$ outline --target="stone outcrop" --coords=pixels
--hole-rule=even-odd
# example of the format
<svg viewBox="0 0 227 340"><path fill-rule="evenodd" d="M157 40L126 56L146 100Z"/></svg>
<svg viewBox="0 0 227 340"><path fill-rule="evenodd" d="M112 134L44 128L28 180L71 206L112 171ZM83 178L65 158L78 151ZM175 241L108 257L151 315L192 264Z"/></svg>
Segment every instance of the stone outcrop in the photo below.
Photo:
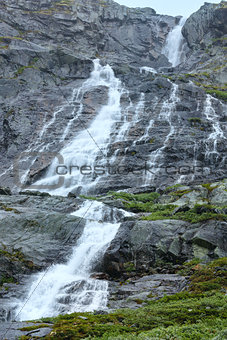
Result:
<svg viewBox="0 0 227 340"><path fill-rule="evenodd" d="M48 197L19 195L21 196L0 196L0 233L1 237L0 252L1 261L0 276L0 281L5 278L12 279L12 281L20 281L21 275L30 273L45 268L52 263L64 261L71 252L72 247L80 236L83 230L85 224L84 220L76 217L70 216L69 212L76 210L78 206L74 199L65 199L63 202L61 198L54 198Z"/></svg>
<svg viewBox="0 0 227 340"><path fill-rule="evenodd" d="M209 262L213 259L227 256L227 233L226 212L227 196L226 189L227 183L225 181L202 186L200 185L191 187L183 186L177 186L164 190L160 196L155 201L160 211L173 205L175 209L168 215L172 219L157 217L151 213L144 213L138 212L137 207L131 208L136 214L122 223L115 238L111 243L105 255L103 263L105 272L114 277L120 277L128 274L132 271L136 273L149 273L161 263L165 263L180 264L193 258L198 258L205 262ZM111 200L111 196L107 197L101 198L107 204L113 206L120 206L125 207L130 206L126 199ZM184 220L184 216L178 217L178 213L187 213L196 207L197 214L193 221ZM208 214L203 221L198 221L203 214ZM149 216L152 220L143 220ZM216 217L210 214L216 212Z"/></svg>
<svg viewBox="0 0 227 340"><path fill-rule="evenodd" d="M175 294L181 292L185 288L187 284L187 280L185 277L175 274L155 274L151 275L146 275L140 278L133 278L125 282L123 286L121 283L115 282L110 282L109 308L112 309L126 308L135 309L146 305L148 301L155 300L160 298L166 295L170 295Z"/></svg>
<svg viewBox="0 0 227 340"><path fill-rule="evenodd" d="M44 177L54 156L77 136L81 130L87 130L102 107L108 104L108 86L91 86L84 91L76 92L88 79L94 67L93 60L100 59L100 65L109 64L121 83L121 116L114 125L109 137L104 160L102 152L97 153L96 164L111 163L113 171L100 177L88 194L99 195L103 193L125 189L128 193L155 192L160 194L156 202L157 206L174 205L169 219L148 220L150 213L133 210L134 216L123 219L119 231L107 250L103 261L94 269L105 272L92 274L97 279L112 279L110 308L123 307L136 308L141 300L149 299L149 286L155 291L157 299L163 295L166 289L170 295L179 291L186 286L186 279L174 274L170 269L178 264L197 256L204 262L227 255L226 242L226 178L226 72L225 52L226 46L226 2L216 5L207 3L187 20L182 31L187 45L186 59L174 69L163 53L168 34L181 18L157 14L153 9L130 9L111 0L40 0L5 0L0 6L0 245L0 305L0 320L10 320L4 301L23 295L31 273L45 269L51 264L65 262L82 233L86 220L69 215L81 206L83 199L79 199L80 188L76 188L65 198L37 192L22 192L18 174L29 169L25 184L30 184ZM189 222L179 217L179 213L187 212L197 206L197 215L207 213L208 218L198 222ZM110 194L100 198L106 205L127 209L123 199L113 199ZM121 287L112 280L121 277L131 280L127 287ZM153 273L154 268L164 267L167 263L172 276L166 277L166 272ZM32 152L24 162L17 163L24 152ZM178 191L166 188L177 183L184 185ZM48 324L47 331L39 329L37 335L43 336L50 331ZM196 184L216 182L206 186ZM63 131L68 133L62 138Z"/></svg>
<svg viewBox="0 0 227 340"><path fill-rule="evenodd" d="M211 221L192 225L184 221L168 220L162 220L160 221L146 221L126 222L122 224L116 237L112 242L104 258L104 265L105 271L114 277L121 276L124 269L124 264L130 262L134 263L136 272L149 272L159 261L177 263L182 263L193 257L200 258L205 261L218 257L222 257L227 255L226 240L227 242L227 222Z"/></svg>
<svg viewBox="0 0 227 340"><path fill-rule="evenodd" d="M1 78L0 83L0 105L2 113L0 117L0 139L1 183L17 190L20 183L16 182L12 165L24 150L39 152L44 147L49 152L59 152L63 146L75 136L81 128L87 128L100 107L108 102L104 88L97 88L87 92L82 99L83 111L80 119L75 119L64 142L59 137L72 118L72 114L68 108L73 89L79 88L88 77L93 67L91 59L100 58L102 63L109 63L129 94L121 97L122 111L126 110L131 100L133 107L128 114L128 120L133 122L122 141L113 141L109 146L107 162L117 150L118 156L112 165L126 166L129 172L129 176L103 176L97 186L96 192L125 188L144 185L147 180L144 170L146 162L153 164L153 158L156 159L154 174L148 176L148 184L157 186L174 183L184 172L183 167L189 169L186 176L181 176L186 182L201 181L205 173L195 173L190 165L195 164L199 167L208 167L207 181L224 178L225 174L225 145L223 137L218 137L217 152L213 152L213 142L209 137L217 124L223 132L226 118L226 109L218 100L212 99L211 104L216 113L214 121L204 114L207 106L207 97L199 82L224 82L224 69L211 72L209 80L203 74L211 58L202 50L201 37L207 38L205 28L196 30L202 36L198 39L193 32L195 19L204 28L211 15L225 17L226 9L207 4L188 20L183 31L190 47L194 42L201 50L191 50L185 63L179 66L178 74L174 74L165 56L161 53L168 33L180 19L161 15L150 9L129 9L111 1L44 1L40 2L7 0L1 7L0 13L2 32L0 47ZM30 183L43 176L51 160L51 156L46 162L36 161L28 179ZM178 87L176 94L176 106L173 110L169 123L162 117L163 103L171 107L171 98L174 82ZM134 121L136 108L142 92L145 96L145 109L140 112L140 117ZM212 37L225 35L225 27L220 24L217 33L215 27L209 27ZM160 69L158 74L140 73L141 66L148 66ZM212 59L224 60L219 46ZM186 69L198 73L198 77L182 74ZM166 166L177 167L176 173L166 173ZM136 177L131 172L135 166L143 171ZM80 105L75 102L75 113ZM198 85L193 85L192 80Z"/></svg>
<svg viewBox="0 0 227 340"><path fill-rule="evenodd" d="M182 32L191 48L196 48L206 47L212 43L212 39L218 39L223 37L223 35L227 34L227 26L226 22L227 12L227 1L223 1L219 4L205 3L198 12L194 13L189 17L184 26Z"/></svg>

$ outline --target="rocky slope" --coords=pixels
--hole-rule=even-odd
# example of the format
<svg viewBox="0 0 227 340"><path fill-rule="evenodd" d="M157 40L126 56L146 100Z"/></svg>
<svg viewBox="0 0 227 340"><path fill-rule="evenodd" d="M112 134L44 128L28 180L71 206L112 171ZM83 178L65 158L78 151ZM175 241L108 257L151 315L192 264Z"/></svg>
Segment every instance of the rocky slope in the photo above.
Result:
<svg viewBox="0 0 227 340"><path fill-rule="evenodd" d="M93 268L92 274L93 278L110 280L110 297L109 304L110 308L124 307L137 308L137 300L145 299L152 289L154 295L160 297L166 293L173 294L180 291L188 284L184 277L172 275L177 273L185 261L196 258L203 262L208 262L216 258L227 257L227 219L226 208L227 204L226 181L211 184L188 187L179 185L168 188L163 193L131 194L123 192L112 193L107 196L95 197L98 201L104 202L106 206L127 209L135 214L131 217L127 217L123 220L116 236L108 248L101 263ZM24 296L29 280L29 275L56 263L64 263L72 252L72 249L84 230L85 220L68 214L77 210L82 204L85 199L55 197L37 193L23 193L19 195L0 195L0 233L1 237L0 254L1 267L0 274L2 307L0 311L1 321L12 319L12 311L7 306L7 301ZM132 282L125 287L119 286L119 282L128 282Z"/></svg>
<svg viewBox="0 0 227 340"><path fill-rule="evenodd" d="M226 241L227 224L226 145L226 21L227 11L226 0L217 5L206 3L187 20L182 30L186 57L175 69L164 54L168 34L179 23L180 18L157 14L153 9L130 9L111 0L41 0L5 0L0 6L0 253L0 321L8 321L14 318L11 302L26 295L31 276L55 263L66 263L88 220L70 215L81 207L85 199L104 203L110 218L114 216L113 207L131 212L133 216L122 218L118 232L105 253L102 261L92 269L92 278L109 280L109 309L126 308L136 309L142 305L145 309L140 310L143 319L148 309L154 317L147 323L160 325L159 307L163 316L163 302L152 305L153 300L180 292L190 285L189 274L201 272L201 277L195 277L196 294L215 288L217 292L199 296L196 308L203 311L208 318L204 333L222 330L223 325L219 319L223 305L223 289L222 278L226 264L221 258L227 256ZM94 152L96 164L111 166L111 172L98 177L94 175L83 181L91 183L86 193L89 197L79 196L83 187L72 186L70 182L64 182L68 197L54 196L45 193L21 191L20 173L28 185L46 177L54 156L79 136L81 131L86 131L97 148ZM7 329L9 338L25 335L29 338L46 336L54 328L50 338L62 333L62 322L68 335L81 338L92 335L101 338L104 330L111 336L112 319L115 328L119 326L119 332L126 339L125 327L134 335L146 331L152 332L145 336L167 336L164 330L150 330L154 327L141 325L135 313L126 310L124 315L111 316L99 315L70 316L74 323L73 330L69 320L49 320L43 325L29 324L21 331L25 324L3 324L0 328L0 337L4 337ZM112 126L105 145L98 145L95 138L89 131L99 112L110 106L111 99L119 95L120 114ZM184 292L173 297L173 301L184 300L186 311L176 307L176 315L187 315L175 320L177 329L167 331L170 336L183 332L181 323L198 321L198 312L190 320L191 298ZM216 310L218 326L209 325L209 305ZM93 82L91 73L95 66L94 59L100 59L97 77L106 81ZM183 262L194 259L203 267L187 267ZM173 316L168 312L161 326L169 326ZM207 269L211 282L202 289ZM220 262L204 269L204 264L215 259ZM96 321L103 319L101 330L96 328ZM189 327L191 339L195 338L194 330ZM118 109L110 107L110 116ZM110 222L103 213L102 222ZM80 325L81 332L77 329L76 324ZM22 152L33 152L28 155Z"/></svg>
<svg viewBox="0 0 227 340"><path fill-rule="evenodd" d="M74 101L74 112L82 102L83 108L81 119L75 118L63 142L60 135L75 116L70 107L72 90L80 87L93 68L91 60L98 57L102 62L111 64L117 77L121 79L125 94L121 97L122 118L132 122L123 138L119 139L118 132L123 122L119 122L112 134L112 142L108 147L105 160L111 162L113 167L119 165L127 168L128 176L115 176L103 177L96 191L146 185L174 184L179 179L184 182L202 180L204 174L193 169L191 165L208 168L206 175L208 180L222 179L225 175L225 134L226 108L224 104L214 99L208 100L206 92L225 98L225 64L224 60L226 27L223 23L226 17L226 6L224 1L220 6L205 4L199 11L187 20L183 32L189 47L187 59L175 72L162 52L168 33L180 19L157 14L151 9L129 9L110 1L40 1L11 1L3 2L0 13L1 25L0 59L1 67L0 91L1 105L0 127L1 135L1 183L16 189L13 177L12 163L24 151L43 151L58 152L82 127L87 128L95 112L108 101L103 88L97 87L85 93L80 103ZM42 176L51 159L43 163L39 156L35 162L34 169L30 171L30 181ZM158 68L160 73L139 73L142 66ZM154 164L154 171L146 177L143 170L146 162ZM169 116L163 117L163 98L170 109ZM141 175L135 177L131 172L134 165L143 171ZM145 110L141 106L138 118L136 111L143 93ZM177 166L176 170L169 175L165 169L169 166ZM215 147L213 137L218 128L220 132L216 137L217 141ZM195 31L195 21L201 24ZM29 165L20 164L21 170ZM112 160L115 153L119 156ZM97 161L103 158L101 153ZM132 107L127 112L130 102ZM188 170L182 170L186 166Z"/></svg>

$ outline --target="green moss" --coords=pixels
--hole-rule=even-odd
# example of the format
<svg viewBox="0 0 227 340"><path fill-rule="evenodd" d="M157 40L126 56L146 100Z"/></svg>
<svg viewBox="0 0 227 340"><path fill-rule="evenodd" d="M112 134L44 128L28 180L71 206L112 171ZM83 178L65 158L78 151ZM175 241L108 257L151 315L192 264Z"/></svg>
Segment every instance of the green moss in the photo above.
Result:
<svg viewBox="0 0 227 340"><path fill-rule="evenodd" d="M140 305L143 304L144 301L141 299L134 299L135 302Z"/></svg>
<svg viewBox="0 0 227 340"><path fill-rule="evenodd" d="M202 184L202 187L206 188L210 194L214 189L218 188L218 184L217 186L212 186L212 184L210 183L205 183L207 184Z"/></svg>
<svg viewBox="0 0 227 340"><path fill-rule="evenodd" d="M178 190L171 193L171 195L176 196L179 198L180 198L185 195L192 192L192 190L190 189L186 190Z"/></svg>
<svg viewBox="0 0 227 340"><path fill-rule="evenodd" d="M191 124L191 125L200 124L202 123L201 119L197 117L192 117L194 118L190 118L188 119Z"/></svg>
<svg viewBox="0 0 227 340"><path fill-rule="evenodd" d="M226 299L223 294L217 293L211 293L198 296L192 294L167 301L163 300L149 302L148 307L142 307L136 310L129 310L127 309L110 314L106 316L96 316L86 313L82 314L87 320L80 319L80 314L76 313L71 315L61 316L55 319L54 331L45 339L83 339L87 338L98 339L120 339L140 338L149 334L162 334L165 329L166 334L171 334L174 330L179 332L183 329L194 330L191 335L187 332L181 334L181 339L201 339L202 334L213 334L224 329L226 325L226 321L221 320L226 307ZM195 328L196 333L199 337L195 337ZM153 339L150 336L146 339Z"/></svg>
<svg viewBox="0 0 227 340"><path fill-rule="evenodd" d="M202 75L208 78L210 78L210 74L207 72L203 72L198 75Z"/></svg>
<svg viewBox="0 0 227 340"><path fill-rule="evenodd" d="M1 209L7 212L12 212L16 214L20 214L20 213L17 209L5 206L4 204L0 203L0 209Z"/></svg>
<svg viewBox="0 0 227 340"><path fill-rule="evenodd" d="M227 259L226 257L221 259L216 260L205 266L199 265L197 265L194 269L194 273L191 277L190 281L190 288L189 286L190 291L197 293L207 292L208 291L217 290L221 291L222 289L226 290L227 276Z"/></svg>
<svg viewBox="0 0 227 340"><path fill-rule="evenodd" d="M109 192L108 194L112 196L115 199L121 199L125 200L129 202L135 202L152 203L160 197L160 194L156 192L147 193L135 194L131 194L123 192Z"/></svg>
<svg viewBox="0 0 227 340"><path fill-rule="evenodd" d="M38 68L34 67L34 65L31 65L27 66L23 66L19 67L15 74L14 73L15 77L21 76L19 75L22 75L23 72L27 69L36 69Z"/></svg>
<svg viewBox="0 0 227 340"><path fill-rule="evenodd" d="M193 274L193 268L200 263L201 263L201 259L195 258L190 261L186 262L183 264L183 268L179 271L178 272L179 275L188 276Z"/></svg>
<svg viewBox="0 0 227 340"><path fill-rule="evenodd" d="M5 249L0 249L0 255L4 256L5 257L12 262L19 262L25 266L26 267L30 269L36 268L33 262L26 259L25 255L19 250L15 250L13 249L9 251Z"/></svg>
<svg viewBox="0 0 227 340"><path fill-rule="evenodd" d="M126 262L128 263L124 263L124 267L125 271L130 273L131 272L136 271L136 268L134 263L132 262Z"/></svg>
<svg viewBox="0 0 227 340"><path fill-rule="evenodd" d="M21 328L18 330L25 331L29 331L36 330L42 328L48 328L51 326L48 324L41 323L39 324L30 326Z"/></svg>
<svg viewBox="0 0 227 340"><path fill-rule="evenodd" d="M75 313L68 315L59 316L56 318L45 318L41 321L54 323L53 330L45 339L99 339L103 340L118 339L166 339L193 340L210 339L219 334L222 334L227 326L226 316L227 312L227 298L221 290L225 287L226 279L226 272L227 258L223 258L215 261L207 265L203 265L198 264L198 260L194 259L189 263L184 264L185 267L191 268L192 272L190 279L190 290L181 292L171 296L166 296L158 300L147 301L147 305L134 310L126 309L118 310L107 315L95 315L91 313ZM144 302L140 299L134 299L139 305ZM154 297L151 293L150 298ZM218 278L217 282L213 281Z"/></svg>
<svg viewBox="0 0 227 340"><path fill-rule="evenodd" d="M169 339L192 340L210 339L216 336L221 330L225 328L225 322L221 318L213 320L210 320L207 322L203 322L199 321L197 324L177 326L171 326L167 328L164 327L156 328L152 331L143 333L138 336L137 339L160 339L165 340ZM222 340L226 337L222 336L219 340Z"/></svg>
<svg viewBox="0 0 227 340"><path fill-rule="evenodd" d="M226 41L227 39L227 37L219 37L221 38L216 38L212 39L213 42L220 41Z"/></svg>
<svg viewBox="0 0 227 340"><path fill-rule="evenodd" d="M0 279L0 288L3 284L8 283L16 283L16 282L15 278L11 277L7 275L3 275ZM1 255L1 250L0 253Z"/></svg>
<svg viewBox="0 0 227 340"><path fill-rule="evenodd" d="M206 90L206 93L213 95L219 99L226 101L227 101L227 92L216 90Z"/></svg>
<svg viewBox="0 0 227 340"><path fill-rule="evenodd" d="M7 43L11 41L12 40L23 40L23 39L17 36L0 36L0 42L7 42Z"/></svg>
<svg viewBox="0 0 227 340"><path fill-rule="evenodd" d="M182 187L182 184L174 184L176 185L169 186L165 188L165 192L171 191L175 191L173 190L180 187Z"/></svg>
<svg viewBox="0 0 227 340"><path fill-rule="evenodd" d="M4 46L0 46L0 49L4 49L2 50L8 49L9 45L2 45Z"/></svg>
<svg viewBox="0 0 227 340"><path fill-rule="evenodd" d="M170 206L166 205L163 206L162 211L158 209L150 215L142 218L144 220L161 220L168 219L181 220L189 222L193 224L209 220L212 220L227 221L227 216L224 212L224 207L218 210L221 212L216 212L216 208L217 207L206 204L202 205L196 205L192 208L185 212L178 212L174 214L173 213L175 206L171 205ZM223 213L220 211L222 211L223 208Z"/></svg>
<svg viewBox="0 0 227 340"><path fill-rule="evenodd" d="M92 196L80 195L79 197L83 199L92 200L96 201L98 198L94 196Z"/></svg>
<svg viewBox="0 0 227 340"><path fill-rule="evenodd" d="M152 212L152 214L151 215L142 217L142 220L151 220L153 221L158 220L173 219L173 212L176 207L175 205L162 205L158 204L153 206L149 209L148 208L146 212ZM176 217L175 219L177 219Z"/></svg>

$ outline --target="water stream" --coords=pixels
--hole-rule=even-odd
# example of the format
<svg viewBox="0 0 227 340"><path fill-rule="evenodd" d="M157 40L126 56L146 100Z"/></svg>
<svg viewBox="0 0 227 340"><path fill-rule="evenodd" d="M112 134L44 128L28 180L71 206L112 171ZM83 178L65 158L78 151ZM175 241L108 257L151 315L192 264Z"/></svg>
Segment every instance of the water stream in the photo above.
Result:
<svg viewBox="0 0 227 340"><path fill-rule="evenodd" d="M63 313L81 312L85 312L97 310L105 310L108 302L108 282L104 280L91 279L91 275L102 258L108 246L116 234L120 225L120 220L129 214L119 209L111 208L99 202L85 201L79 210L72 214L79 217L86 217L87 221L83 232L74 248L70 257L66 263L53 265L48 270L32 276L30 280L31 284L26 297L14 304L15 314L19 320L30 320L50 316L56 316Z"/></svg>
<svg viewBox="0 0 227 340"><path fill-rule="evenodd" d="M186 20L186 18L181 18L179 24L175 26L173 30L169 32L167 39L166 44L163 49L163 53L168 59L174 68L175 67L180 64L184 60L185 56L185 47L186 47L184 38L181 32Z"/></svg>

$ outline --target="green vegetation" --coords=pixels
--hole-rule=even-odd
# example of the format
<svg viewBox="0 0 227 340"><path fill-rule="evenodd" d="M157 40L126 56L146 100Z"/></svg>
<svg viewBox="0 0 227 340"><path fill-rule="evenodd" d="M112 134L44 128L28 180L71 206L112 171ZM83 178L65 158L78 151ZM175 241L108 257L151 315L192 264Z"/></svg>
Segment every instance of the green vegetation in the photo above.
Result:
<svg viewBox="0 0 227 340"><path fill-rule="evenodd" d="M53 331L44 339L101 339L105 340L113 339L117 340L142 339L163 339L190 340L211 339L222 334L227 326L226 315L227 317L227 298L224 293L226 279L227 259L223 258L215 261L208 265L200 265L196 259L189 264L186 262L185 267L190 268L192 273L190 283L189 290L170 296L166 296L159 300L146 301L146 306L141 307L136 310L125 309L114 312L107 315L95 315L91 313L75 313L54 318L44 318L41 325L44 323L53 322ZM138 306L145 301L137 299ZM30 326L28 330L33 330Z"/></svg>
<svg viewBox="0 0 227 340"><path fill-rule="evenodd" d="M109 194L115 199L121 199L129 201L139 202L148 203L154 203L160 196L160 194L156 192L147 193L135 194L131 194L124 192L110 192L107 194Z"/></svg>
<svg viewBox="0 0 227 340"><path fill-rule="evenodd" d="M227 221L227 216L224 211L224 207L220 209L220 208L210 205L206 204L202 205L196 204L194 207L186 211L180 212L176 212L174 215L172 209L167 209L163 211L158 210L150 215L145 217L142 217L143 220L157 220L168 219L181 220L189 222L193 224L193 223L197 223L209 220L212 220ZM219 209L218 213L217 209Z"/></svg>
<svg viewBox="0 0 227 340"><path fill-rule="evenodd" d="M8 283L16 283L16 280L14 278L7 275L5 275L1 277L0 280L0 288L3 284ZM1 251L0 253L1 255Z"/></svg>
<svg viewBox="0 0 227 340"><path fill-rule="evenodd" d="M25 255L19 250L13 250L15 249L10 250L6 250L6 248L3 244L3 249L0 249L0 257L5 257L8 261L12 263L16 263L21 265L30 270L32 270L36 268L35 264L31 261L26 259ZM9 283L14 282L16 282L15 278L9 277L7 275L3 283L9 282ZM0 287L2 284L2 283L0 283ZM10 281L6 281L6 279L8 280Z"/></svg>
<svg viewBox="0 0 227 340"><path fill-rule="evenodd" d="M186 221L192 223L197 223L205 221L215 219L213 220L227 221L227 216L225 213L225 207L220 208L209 204L196 204L193 208L189 208L184 211L178 211L174 212L177 207L178 206L173 203L185 195L193 191L190 189L177 190L183 185L177 185L170 187L166 188L166 192L168 192L172 197L172 204L159 204L158 200L161 195L155 192L144 194L138 194L134 195L123 192L111 193L112 198L117 199L121 199L125 209L126 209L135 213L151 213L151 215L141 217L141 219L146 220L164 220L168 219L181 220ZM204 188L208 189L208 194L215 189L215 186L211 188L211 184L203 184Z"/></svg>
<svg viewBox="0 0 227 340"><path fill-rule="evenodd" d="M197 117L192 117L194 118L190 118L188 119L191 125L193 126L197 126L197 124L202 124L202 120L201 119Z"/></svg>
<svg viewBox="0 0 227 340"><path fill-rule="evenodd" d="M46 15L48 16L53 15L60 12L61 13L70 14L72 10L71 9L71 8L74 3L74 1L72 0L60 0L55 3L54 6L50 7L47 9L40 10L36 10L32 11L32 13L37 14ZM29 13L28 11L24 11L25 13Z"/></svg>
<svg viewBox="0 0 227 340"><path fill-rule="evenodd" d="M177 184L175 185L166 187L165 192L172 191L177 188L182 187L182 184Z"/></svg>
<svg viewBox="0 0 227 340"><path fill-rule="evenodd" d="M218 188L217 184L216 186L212 186L212 184L210 183L205 183L207 184L202 184L202 187L206 188L208 191L208 193L211 193L214 189Z"/></svg>
<svg viewBox="0 0 227 340"><path fill-rule="evenodd" d="M7 42L7 43L11 41L12 40L23 40L23 39L17 36L0 36L0 42Z"/></svg>
<svg viewBox="0 0 227 340"><path fill-rule="evenodd" d="M164 193L169 195L169 204L160 204L159 202L160 194L156 192L137 194L131 194L124 192L109 192L105 197L116 200L121 200L125 209L134 213L151 213L150 215L141 217L142 220L151 220L151 221L172 219L173 220L182 220L192 223L197 223L210 220L227 221L226 206L222 207L219 207L209 204L209 196L212 191L218 187L207 182L207 184L202 184L202 186L208 190L208 194L204 204L195 204L194 207L188 207L182 210L181 209L177 210L178 206L174 203L184 196L192 192L193 190L189 188L185 187L180 184L174 185L166 188ZM84 198L92 200L101 200L102 202L103 197L90 197L82 196Z"/></svg>
<svg viewBox="0 0 227 340"><path fill-rule="evenodd" d="M225 257L226 258L221 258L214 261L207 265L202 265L198 264L194 268L194 273L191 277L191 281L190 283L189 290L196 293L201 293L214 290L224 291L226 290L227 278L227 258Z"/></svg>
<svg viewBox="0 0 227 340"><path fill-rule="evenodd" d="M135 264L132 262L126 262L128 263L124 263L124 267L125 271L129 273L135 271L136 269Z"/></svg>
<svg viewBox="0 0 227 340"><path fill-rule="evenodd" d="M81 315L87 319L81 319L78 313L65 316L61 316L55 319L54 330L46 339L82 339L88 337L94 339L117 339L120 334L125 339L130 339L130 336L139 336L142 332L145 337L154 334L166 334L168 337L173 331L184 337L180 339L199 339L205 335L206 339L210 339L210 335L215 335L217 331L223 330L227 324L222 318L226 305L226 298L220 293L208 293L198 296L191 294L183 294L168 301L164 298L156 302L150 302L149 306L140 308L135 311L127 309L106 315L99 315L95 316L87 313ZM185 334L181 333L182 329L195 331L191 334L187 331ZM171 338L165 337L166 340ZM197 337L194 336L197 332Z"/></svg>
<svg viewBox="0 0 227 340"><path fill-rule="evenodd" d="M206 93L213 95L218 98L222 100L227 101L227 92L222 91L218 90L206 90Z"/></svg>
<svg viewBox="0 0 227 340"><path fill-rule="evenodd" d="M31 65L27 66L23 66L19 67L15 74L15 77L17 77L21 75L26 69L37 69L34 65Z"/></svg>
<svg viewBox="0 0 227 340"><path fill-rule="evenodd" d="M50 324L49 324L41 323L43 324L38 324L35 326L30 326L24 327L19 330L23 331L29 331L38 329L42 328L46 328L50 327Z"/></svg>
<svg viewBox="0 0 227 340"><path fill-rule="evenodd" d="M12 212L16 214L20 214L20 213L17 209L5 206L4 204L0 203L0 209L1 209L7 212Z"/></svg>
<svg viewBox="0 0 227 340"><path fill-rule="evenodd" d="M160 196L161 195L155 192L138 194L131 194L123 192L110 192L109 195L114 199L121 199L125 209L129 210L133 212L149 212L153 211L153 205L157 200Z"/></svg>

